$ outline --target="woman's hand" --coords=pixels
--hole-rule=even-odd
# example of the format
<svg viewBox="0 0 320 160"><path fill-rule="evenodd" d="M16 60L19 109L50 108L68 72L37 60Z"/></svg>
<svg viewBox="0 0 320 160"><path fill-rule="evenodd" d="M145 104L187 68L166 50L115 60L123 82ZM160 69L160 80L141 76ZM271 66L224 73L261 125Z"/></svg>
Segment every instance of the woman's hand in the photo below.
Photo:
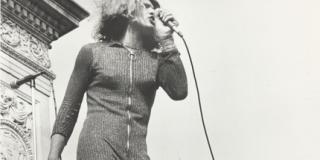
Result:
<svg viewBox="0 0 320 160"><path fill-rule="evenodd" d="M155 38L159 41L165 39L167 39L171 37L173 32L166 24L167 23L170 21L173 22L174 25L177 26L179 25L177 21L173 16L172 14L167 11L164 10L160 8L159 8L155 10Z"/></svg>
<svg viewBox="0 0 320 160"><path fill-rule="evenodd" d="M61 160L61 156L57 155L50 155L49 153L48 160Z"/></svg>
<svg viewBox="0 0 320 160"><path fill-rule="evenodd" d="M51 142L50 151L48 156L48 160L61 160L61 154L63 149L65 145L65 137L63 135L59 134L54 134L51 138Z"/></svg>

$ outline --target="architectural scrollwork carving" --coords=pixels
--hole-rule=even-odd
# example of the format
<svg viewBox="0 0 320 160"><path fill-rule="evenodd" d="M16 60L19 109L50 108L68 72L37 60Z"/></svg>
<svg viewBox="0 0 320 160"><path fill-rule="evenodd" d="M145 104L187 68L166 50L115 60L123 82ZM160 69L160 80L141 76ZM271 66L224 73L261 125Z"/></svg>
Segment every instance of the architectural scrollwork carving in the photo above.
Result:
<svg viewBox="0 0 320 160"><path fill-rule="evenodd" d="M0 140L1 138L0 145L0 159L4 159L27 160L32 160L32 149L30 145L31 140L32 126L32 109L31 105L24 100L20 98L16 95L15 91L8 88L1 84L0 85Z"/></svg>
<svg viewBox="0 0 320 160"><path fill-rule="evenodd" d="M32 117L32 109L31 105L24 100L20 98L17 97L15 92L12 90L2 85L0 87L0 118L9 120L15 123L28 132L31 132L32 126L31 127Z"/></svg>
<svg viewBox="0 0 320 160"><path fill-rule="evenodd" d="M50 60L48 54L48 46L34 37L25 30L24 29L20 27L9 19L3 16L1 19L0 34L0 40L4 42L26 57L46 68L50 68L51 65Z"/></svg>
<svg viewBox="0 0 320 160"><path fill-rule="evenodd" d="M0 140L1 138L0 147L0 159L9 160L31 160L33 159L32 150L30 143L29 138L24 136L24 132L14 123L5 119L0 119Z"/></svg>
<svg viewBox="0 0 320 160"><path fill-rule="evenodd" d="M19 36L18 30L16 28L16 24L15 24L11 21L7 21L6 23L2 23L1 21L1 39L5 42L11 46L15 47L19 46L20 41Z"/></svg>
<svg viewBox="0 0 320 160"><path fill-rule="evenodd" d="M10 90L5 89L1 89L0 98L0 114L3 116L5 116L9 114L9 109L13 106L14 106L15 101L15 97L16 97L14 93Z"/></svg>

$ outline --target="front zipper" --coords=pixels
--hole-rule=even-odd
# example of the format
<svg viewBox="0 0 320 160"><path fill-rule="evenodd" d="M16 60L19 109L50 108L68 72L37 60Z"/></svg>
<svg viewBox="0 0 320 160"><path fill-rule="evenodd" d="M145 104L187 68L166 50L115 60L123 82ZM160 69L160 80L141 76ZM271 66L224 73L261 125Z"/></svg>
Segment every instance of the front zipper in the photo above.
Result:
<svg viewBox="0 0 320 160"><path fill-rule="evenodd" d="M129 86L128 101L128 106L126 111L127 113L128 118L127 131L127 139L126 148L127 152L129 151L130 147L130 139L131 127L130 123L131 125L131 116L130 109L132 105L132 99L131 95L132 97L133 85L133 62L135 54L129 49L125 47L129 52L130 62L129 74L130 74Z"/></svg>

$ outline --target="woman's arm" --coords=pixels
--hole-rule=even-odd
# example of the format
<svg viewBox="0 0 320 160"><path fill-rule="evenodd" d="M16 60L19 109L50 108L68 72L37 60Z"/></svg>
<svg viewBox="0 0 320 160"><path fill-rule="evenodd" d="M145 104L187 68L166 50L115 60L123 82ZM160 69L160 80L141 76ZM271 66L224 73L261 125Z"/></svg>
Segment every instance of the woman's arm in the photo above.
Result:
<svg viewBox="0 0 320 160"><path fill-rule="evenodd" d="M53 128L51 140L51 144L50 149L49 158L53 158L52 159L60 157L61 153L69 138L72 132L76 122L80 108L84 93L85 93L90 82L92 76L91 65L92 57L92 53L88 45L83 47L82 48L77 57L73 71L71 75L65 95Z"/></svg>
<svg viewBox="0 0 320 160"><path fill-rule="evenodd" d="M176 47L175 48L174 42L172 37L160 41L160 45L162 49L162 53L159 53L159 65L157 77L157 80L159 84L173 100L180 100L184 99L187 95L188 91L187 83L187 79L183 64L180 58L180 54Z"/></svg>

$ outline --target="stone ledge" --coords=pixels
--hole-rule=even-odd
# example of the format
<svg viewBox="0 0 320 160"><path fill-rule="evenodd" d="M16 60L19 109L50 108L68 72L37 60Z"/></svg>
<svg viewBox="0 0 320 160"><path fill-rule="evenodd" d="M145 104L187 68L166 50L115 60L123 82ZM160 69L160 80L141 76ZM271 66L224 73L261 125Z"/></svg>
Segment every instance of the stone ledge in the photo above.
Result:
<svg viewBox="0 0 320 160"><path fill-rule="evenodd" d="M46 68L37 63L14 50L13 48L6 44L2 42L0 42L0 47L3 52L4 53L15 59L19 62L27 66L31 69L37 72L39 71L43 71L45 72L44 77L45 77L50 80L54 80L56 77L56 75Z"/></svg>

